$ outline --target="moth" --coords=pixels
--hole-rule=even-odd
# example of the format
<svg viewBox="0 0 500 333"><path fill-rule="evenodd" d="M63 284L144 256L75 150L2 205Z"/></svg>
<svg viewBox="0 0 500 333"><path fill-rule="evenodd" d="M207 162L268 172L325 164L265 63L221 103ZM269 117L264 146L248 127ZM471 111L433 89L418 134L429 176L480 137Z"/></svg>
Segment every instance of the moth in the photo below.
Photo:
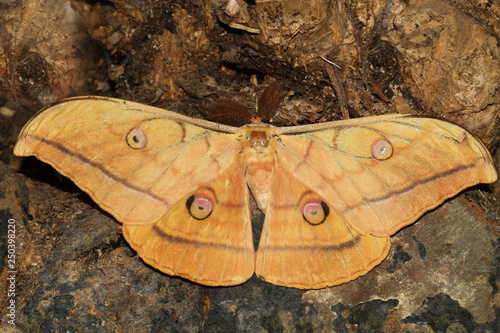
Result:
<svg viewBox="0 0 500 333"><path fill-rule="evenodd" d="M52 166L89 194L96 203L122 223L124 237L146 263L170 275L182 277L208 286L227 286L242 284L254 274L272 284L305 289L313 289L342 284L365 274L386 258L390 247L390 236L418 219L421 215L468 187L480 183L492 183L498 178L488 150L475 136L463 128L449 122L432 118L393 114L301 126L279 127L256 121L238 128L190 117L162 109L118 99L102 97L77 97L60 102L41 111L28 122L20 133L14 152L19 156L33 155ZM253 246L249 202L250 191L266 217L257 251Z"/></svg>

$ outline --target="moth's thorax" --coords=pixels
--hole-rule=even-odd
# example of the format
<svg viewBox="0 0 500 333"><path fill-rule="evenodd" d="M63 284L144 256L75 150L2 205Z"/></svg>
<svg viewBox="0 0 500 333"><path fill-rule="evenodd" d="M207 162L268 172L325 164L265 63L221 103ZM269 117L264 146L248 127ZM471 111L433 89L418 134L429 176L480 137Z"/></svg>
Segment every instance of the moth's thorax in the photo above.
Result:
<svg viewBox="0 0 500 333"><path fill-rule="evenodd" d="M276 128L271 125L260 123L253 123L241 128L239 135L244 147L242 151L246 165L246 177L247 183L260 209L265 212L268 202L270 185L274 170L275 164L275 153L274 149L277 138Z"/></svg>

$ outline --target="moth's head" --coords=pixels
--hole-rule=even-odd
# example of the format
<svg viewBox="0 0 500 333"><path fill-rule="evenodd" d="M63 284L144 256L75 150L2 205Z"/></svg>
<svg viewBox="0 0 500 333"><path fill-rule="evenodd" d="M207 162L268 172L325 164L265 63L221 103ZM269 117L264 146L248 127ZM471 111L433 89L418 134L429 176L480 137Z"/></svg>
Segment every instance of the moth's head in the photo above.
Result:
<svg viewBox="0 0 500 333"><path fill-rule="evenodd" d="M249 143L250 141L250 146L255 148L260 147L267 147L269 142L268 134L264 131L258 130L254 130L250 132Z"/></svg>
<svg viewBox="0 0 500 333"><path fill-rule="evenodd" d="M250 147L260 151L263 149L267 148L269 143L272 139L275 133L274 126L265 123L259 122L253 122L247 125L246 125L241 128L241 138L248 141Z"/></svg>

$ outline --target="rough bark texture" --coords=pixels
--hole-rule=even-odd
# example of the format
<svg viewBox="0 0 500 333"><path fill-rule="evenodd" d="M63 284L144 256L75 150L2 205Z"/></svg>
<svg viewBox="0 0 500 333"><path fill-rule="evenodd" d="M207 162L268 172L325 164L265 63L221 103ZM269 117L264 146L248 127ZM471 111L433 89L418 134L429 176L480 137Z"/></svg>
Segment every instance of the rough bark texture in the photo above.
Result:
<svg viewBox="0 0 500 333"><path fill-rule="evenodd" d="M92 94L114 96L162 107L200 118L215 101L227 97L251 108L271 77L283 84L285 96L274 122L282 126L342 119L342 108L352 117L396 112L432 115L459 122L480 137L490 149L499 143L500 63L500 8L497 2L435 1L245 1L241 0L143 1L130 0L94 1L11 0L0 3L0 162L1 290L7 290L7 219L16 219L16 328L7 323L7 291L0 295L1 329L14 332L124 332L197 331L299 332L436 331L498 332L500 328L499 309L499 284L498 203L485 186L447 202L393 237L390 257L364 277L338 287L307 292L273 286L255 279L234 288L208 288L162 274L143 263L122 239L121 226L69 182L35 159L24 160L11 156L15 140L24 123L40 108L67 96ZM255 234L256 238L264 216L254 208Z"/></svg>

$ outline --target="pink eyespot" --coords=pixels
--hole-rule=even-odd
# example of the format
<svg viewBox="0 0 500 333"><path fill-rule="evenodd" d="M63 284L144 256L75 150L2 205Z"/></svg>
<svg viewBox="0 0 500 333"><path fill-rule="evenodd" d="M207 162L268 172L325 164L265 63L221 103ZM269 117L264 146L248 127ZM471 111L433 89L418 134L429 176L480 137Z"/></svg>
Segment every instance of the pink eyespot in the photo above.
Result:
<svg viewBox="0 0 500 333"><path fill-rule="evenodd" d="M126 137L126 141L129 146L134 149L141 149L145 147L147 143L147 139L146 135L143 130L137 127L135 127L129 131Z"/></svg>
<svg viewBox="0 0 500 333"><path fill-rule="evenodd" d="M389 141L384 138L380 138L373 143L371 148L371 152L373 157L378 160L385 160L391 157L393 153L393 149L392 145Z"/></svg>
<svg viewBox="0 0 500 333"><path fill-rule="evenodd" d="M213 203L212 199L208 196L202 193L198 193L188 198L186 202L186 206L188 210L190 215L194 218L198 220L203 220L207 218L211 213L213 209Z"/></svg>
<svg viewBox="0 0 500 333"><path fill-rule="evenodd" d="M317 225L324 222L329 213L329 209L327 205L322 201L318 199L308 199L302 204L301 210L304 219L309 223L313 225Z"/></svg>

